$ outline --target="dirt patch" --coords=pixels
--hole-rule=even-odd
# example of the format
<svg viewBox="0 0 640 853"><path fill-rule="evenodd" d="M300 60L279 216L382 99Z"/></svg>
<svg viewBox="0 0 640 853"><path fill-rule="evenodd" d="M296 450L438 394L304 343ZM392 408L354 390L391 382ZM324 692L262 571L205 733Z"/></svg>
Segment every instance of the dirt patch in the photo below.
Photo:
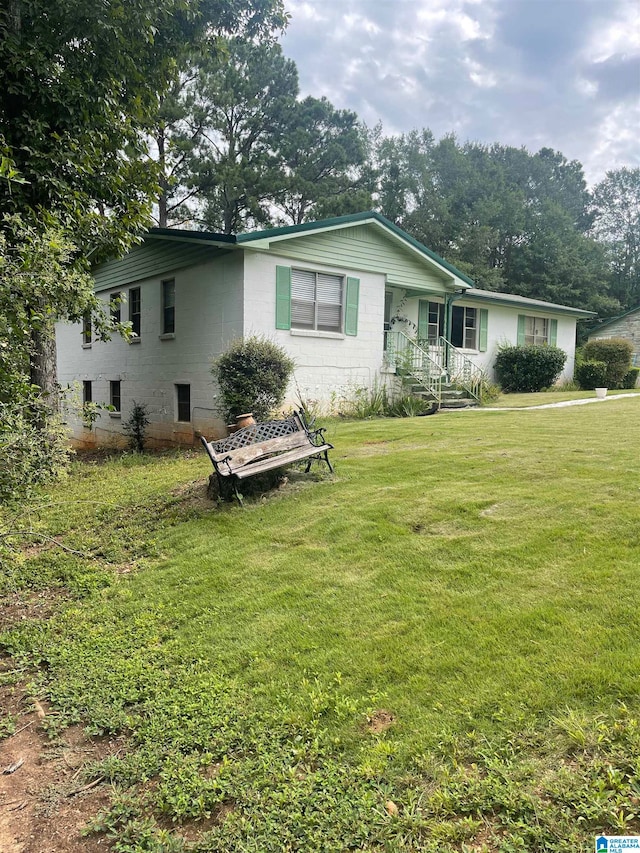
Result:
<svg viewBox="0 0 640 853"><path fill-rule="evenodd" d="M42 620L50 618L57 609L62 601L66 600L67 596L62 590L47 589L39 591L22 591L4 594L0 602L0 632L5 631L27 620Z"/></svg>
<svg viewBox="0 0 640 853"><path fill-rule="evenodd" d="M0 704L4 712L16 718L15 733L0 742L0 852L5 853L94 853L108 850L108 842L102 837L83 837L82 832L88 821L109 804L109 786L102 781L85 777L83 773L88 764L120 751L125 747L122 738L90 739L77 725L68 729L62 738L51 741L43 729L43 720L33 708L33 703L22 686L5 686L0 689ZM13 773L3 772L17 766Z"/></svg>
<svg viewBox="0 0 640 853"><path fill-rule="evenodd" d="M378 734L385 731L395 724L397 717L389 711L381 709L372 713L367 719L367 727L368 731L374 734Z"/></svg>

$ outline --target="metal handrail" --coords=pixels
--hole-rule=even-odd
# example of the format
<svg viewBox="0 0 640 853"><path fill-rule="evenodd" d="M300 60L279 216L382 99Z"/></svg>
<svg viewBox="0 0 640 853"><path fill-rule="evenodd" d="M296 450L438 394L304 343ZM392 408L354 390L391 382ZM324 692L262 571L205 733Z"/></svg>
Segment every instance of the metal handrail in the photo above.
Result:
<svg viewBox="0 0 640 853"><path fill-rule="evenodd" d="M412 339L402 332L387 332L387 340L386 359L388 366L395 368L399 373L410 376L418 382L440 403L442 398L442 383L443 367Z"/></svg>
<svg viewBox="0 0 640 853"><path fill-rule="evenodd" d="M442 367L446 374L449 382L461 386L470 395L477 400L481 400L482 383L484 378L483 371L449 341L441 336L439 340L439 346L443 361Z"/></svg>

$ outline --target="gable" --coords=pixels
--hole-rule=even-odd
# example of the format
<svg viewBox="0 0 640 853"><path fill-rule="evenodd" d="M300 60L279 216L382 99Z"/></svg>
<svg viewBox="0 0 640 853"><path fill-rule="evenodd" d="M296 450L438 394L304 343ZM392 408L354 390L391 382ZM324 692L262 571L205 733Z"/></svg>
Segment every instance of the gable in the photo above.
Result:
<svg viewBox="0 0 640 853"><path fill-rule="evenodd" d="M387 236L378 228L371 225L363 224L355 226L312 234L306 233L273 243L270 248L280 256L304 263L320 263L351 270L385 274L389 284L418 292L443 293L451 290L455 283L455 278L421 260L409 248L405 248L397 241Z"/></svg>

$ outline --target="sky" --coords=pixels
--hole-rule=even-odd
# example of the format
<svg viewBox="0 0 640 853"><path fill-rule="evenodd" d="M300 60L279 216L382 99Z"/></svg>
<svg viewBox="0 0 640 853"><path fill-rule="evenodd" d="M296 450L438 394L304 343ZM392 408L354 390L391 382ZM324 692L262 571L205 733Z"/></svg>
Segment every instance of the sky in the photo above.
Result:
<svg viewBox="0 0 640 853"><path fill-rule="evenodd" d="M583 163L587 181L593 185L611 169L640 166L640 0L284 0L291 21L281 43L285 54L297 63L302 96L327 97L335 107L353 110L370 128L380 121L385 136L429 127L437 138L454 131L459 141L496 142L536 151L547 146Z"/></svg>

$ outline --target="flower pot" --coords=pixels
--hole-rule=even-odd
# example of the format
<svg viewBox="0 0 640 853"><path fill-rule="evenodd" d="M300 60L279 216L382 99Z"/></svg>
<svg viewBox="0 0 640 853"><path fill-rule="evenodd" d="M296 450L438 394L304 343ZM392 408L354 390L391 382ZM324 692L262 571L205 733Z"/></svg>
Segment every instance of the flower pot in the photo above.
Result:
<svg viewBox="0 0 640 853"><path fill-rule="evenodd" d="M595 390L596 397L599 399L603 399L606 397L607 391L608 389L605 387L596 387Z"/></svg>
<svg viewBox="0 0 640 853"><path fill-rule="evenodd" d="M240 429L255 424L256 422L253 416L253 413L247 413L236 416L236 429Z"/></svg>

